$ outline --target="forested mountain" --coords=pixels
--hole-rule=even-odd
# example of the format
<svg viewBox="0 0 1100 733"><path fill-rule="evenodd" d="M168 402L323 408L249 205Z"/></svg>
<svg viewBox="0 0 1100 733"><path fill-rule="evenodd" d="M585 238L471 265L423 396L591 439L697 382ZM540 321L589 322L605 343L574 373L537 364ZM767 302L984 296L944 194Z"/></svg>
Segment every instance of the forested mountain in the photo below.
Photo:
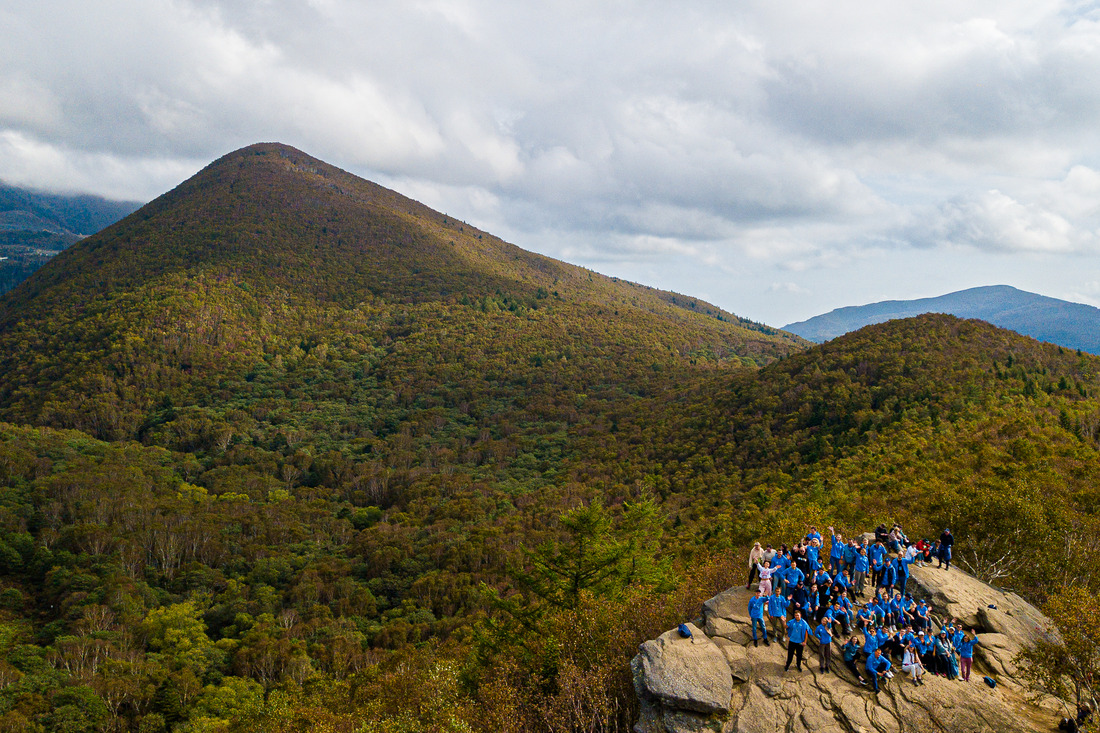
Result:
<svg viewBox="0 0 1100 733"><path fill-rule="evenodd" d="M131 213L139 207L140 203L112 201L89 195L63 195L42 193L0 183L0 295L8 291L61 251L83 237L98 231Z"/></svg>
<svg viewBox="0 0 1100 733"><path fill-rule="evenodd" d="M961 555L1039 600L1051 578L1095 586L1100 580L1091 546L1100 480L1100 360L977 322L933 315L870 327L817 347L687 298L615 280L532 254L284 146L258 145L233 153L106 231L77 243L0 301L0 505L0 730L438 731L629 730L636 712L628 661L642 641L697 613L700 601L738 580L746 542L793 539L810 521L856 531L895 518L916 534L953 526Z"/></svg>
<svg viewBox="0 0 1100 733"><path fill-rule="evenodd" d="M783 329L819 343L874 323L929 313L944 313L966 318L977 318L1040 340L1100 355L1100 309L1089 305L1061 300L1019 290L1010 286L1000 285L973 288L937 297L903 301L887 301L866 305L840 308L804 321L787 325Z"/></svg>

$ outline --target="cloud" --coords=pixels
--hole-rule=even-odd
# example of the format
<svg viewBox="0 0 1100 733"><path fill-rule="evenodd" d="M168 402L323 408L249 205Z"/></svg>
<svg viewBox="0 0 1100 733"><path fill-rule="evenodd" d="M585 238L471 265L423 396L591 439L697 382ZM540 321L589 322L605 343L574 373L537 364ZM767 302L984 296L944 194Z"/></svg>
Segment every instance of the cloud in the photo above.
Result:
<svg viewBox="0 0 1100 733"><path fill-rule="evenodd" d="M808 295L811 291L796 283L788 281L786 282L774 282L767 288L768 292L777 293L783 293L795 295Z"/></svg>
<svg viewBox="0 0 1100 733"><path fill-rule="evenodd" d="M43 0L0 9L6 35L0 54L0 175L13 182L150 199L220 154L254 141L279 140L398 189L533 249L625 270L633 263L659 274L695 265L714 292L720 279L758 272L744 287L760 294L795 271L835 277L854 262L882 261L908 250L950 256L963 250L1008 258L1024 253L1071 257L1096 250L1100 89L1093 81L1100 58L1100 9L1074 2L1001 0L810 4L699 2L688 5L557 2L532 4L468 0L267 0L255 4L217 0ZM845 288L812 288L838 298Z"/></svg>

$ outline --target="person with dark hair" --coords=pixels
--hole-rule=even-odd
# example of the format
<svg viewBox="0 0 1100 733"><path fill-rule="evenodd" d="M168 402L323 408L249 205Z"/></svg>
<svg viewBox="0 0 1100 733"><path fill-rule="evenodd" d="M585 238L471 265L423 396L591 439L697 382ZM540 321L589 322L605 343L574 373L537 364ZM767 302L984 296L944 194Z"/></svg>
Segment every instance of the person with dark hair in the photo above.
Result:
<svg viewBox="0 0 1100 733"><path fill-rule="evenodd" d="M810 591L800 579L793 588L789 588L788 598L790 602L789 610L806 612L808 608L810 596Z"/></svg>
<svg viewBox="0 0 1100 733"><path fill-rule="evenodd" d="M786 662L783 670L788 672L792 659L796 659L796 668L800 673L805 642L811 631L810 627L802 618L801 611L795 611L793 619L788 620L786 629L788 642Z"/></svg>
<svg viewBox="0 0 1100 733"><path fill-rule="evenodd" d="M852 636L841 648L842 655L845 666L854 674L860 685L866 685L866 680L860 672L857 662L860 654L860 647L856 637Z"/></svg>
<svg viewBox="0 0 1100 733"><path fill-rule="evenodd" d="M851 621L849 612L842 606L839 598L834 600L831 608L826 612L825 617L830 623L839 623L841 626L841 633L847 636L850 632Z"/></svg>
<svg viewBox="0 0 1100 733"><path fill-rule="evenodd" d="M1079 731L1083 731L1083 727L1091 716L1092 712L1091 708L1087 703L1083 703L1077 706L1077 715L1073 718L1062 718L1059 724L1059 730L1063 730L1069 733L1079 733Z"/></svg>
<svg viewBox="0 0 1100 733"><path fill-rule="evenodd" d="M828 527L831 536L830 559L830 571L835 574L840 572L843 566L845 547L842 534L836 533L833 526Z"/></svg>
<svg viewBox="0 0 1100 733"><path fill-rule="evenodd" d="M974 636L968 636L964 634L962 641L957 645L957 649L960 659L960 673L963 681L969 682L973 660L973 646L980 645L980 641Z"/></svg>
<svg viewBox="0 0 1100 733"><path fill-rule="evenodd" d="M875 693L878 693L880 689L880 681L883 681L890 676L891 662L882 653L882 649L876 648L871 656L868 657L865 666L871 677Z"/></svg>
<svg viewBox="0 0 1100 733"><path fill-rule="evenodd" d="M933 669L934 674L945 677L951 677L951 666L948 657L950 653L949 644L947 638L946 631L941 629L938 636L935 637L934 644L934 659L935 661Z"/></svg>
<svg viewBox="0 0 1100 733"><path fill-rule="evenodd" d="M920 685L924 683L923 677L925 669L921 660L919 652L915 644L910 644L906 649L903 656L902 666L902 670L912 676L914 681L914 685Z"/></svg>
<svg viewBox="0 0 1100 733"><path fill-rule="evenodd" d="M940 548L940 552L939 559L941 564L937 566L942 567L946 570L950 570L950 563L952 556L953 536L949 529L945 529L939 538Z"/></svg>
<svg viewBox="0 0 1100 733"><path fill-rule="evenodd" d="M785 629L787 609L789 605L790 601L783 595L778 587L776 587L773 595L768 597L768 613L774 637L778 641L782 642L783 634Z"/></svg>
<svg viewBox="0 0 1100 733"><path fill-rule="evenodd" d="M758 588L748 602L748 609L752 630L752 634L754 646L758 646L757 629L757 625L760 628L765 646L770 646L767 634L767 630L763 620L764 610L767 602L762 593L762 589Z"/></svg>
<svg viewBox="0 0 1100 733"><path fill-rule="evenodd" d="M864 589L868 571L870 567L866 549L860 547L854 559L853 568L852 583L856 597L862 597L864 593Z"/></svg>
<svg viewBox="0 0 1100 733"><path fill-rule="evenodd" d="M831 622L827 619L823 619L814 630L814 635L818 642L820 665L820 672L825 673L830 672L832 635Z"/></svg>

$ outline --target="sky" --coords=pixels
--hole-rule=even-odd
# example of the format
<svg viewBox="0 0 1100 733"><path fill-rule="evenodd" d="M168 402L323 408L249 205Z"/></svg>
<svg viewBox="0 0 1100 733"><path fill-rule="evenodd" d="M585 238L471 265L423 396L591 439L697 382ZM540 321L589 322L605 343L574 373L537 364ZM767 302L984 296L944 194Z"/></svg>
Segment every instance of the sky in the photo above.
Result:
<svg viewBox="0 0 1100 733"><path fill-rule="evenodd" d="M546 0L536 3L466 0L0 0L0 179L17 185L146 201L167 191L221 155L257 141L281 141L525 247L600 272L699 297L745 317L778 326L847 305L930 296L981 285L1005 284L1063 299L1100 304L1100 2L889 0L655 2Z"/></svg>

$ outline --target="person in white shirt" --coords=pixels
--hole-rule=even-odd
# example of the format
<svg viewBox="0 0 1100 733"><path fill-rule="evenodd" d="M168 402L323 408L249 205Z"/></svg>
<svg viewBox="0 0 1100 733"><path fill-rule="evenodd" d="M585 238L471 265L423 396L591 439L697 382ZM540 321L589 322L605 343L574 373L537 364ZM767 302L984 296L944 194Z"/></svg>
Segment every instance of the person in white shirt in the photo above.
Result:
<svg viewBox="0 0 1100 733"><path fill-rule="evenodd" d="M902 667L903 671L910 674L913 678L915 686L923 684L923 676L925 671L919 652L912 643L906 649L903 656Z"/></svg>

